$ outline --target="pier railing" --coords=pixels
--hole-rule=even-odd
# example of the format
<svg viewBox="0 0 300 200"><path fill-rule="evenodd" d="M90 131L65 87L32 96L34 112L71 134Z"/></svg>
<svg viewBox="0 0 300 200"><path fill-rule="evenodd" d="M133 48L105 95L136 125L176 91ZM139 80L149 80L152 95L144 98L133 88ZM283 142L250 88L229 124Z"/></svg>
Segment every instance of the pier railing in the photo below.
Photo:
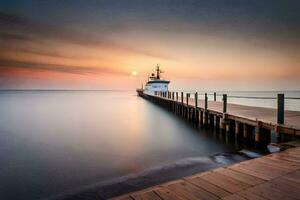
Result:
<svg viewBox="0 0 300 200"><path fill-rule="evenodd" d="M159 105L170 110L176 114L198 126L199 125L205 127L215 127L227 133L234 132L236 136L242 135L243 138L252 138L256 143L269 141L270 142L287 141L300 136L300 111L294 111L286 110L285 107L286 100L300 100L300 97L290 97L280 93L273 97L267 96L245 96L222 94L215 92L211 93L183 92L167 91L169 92L157 92L153 95L142 94L141 96L146 98ZM268 100L272 100L277 103L275 108L261 107L254 105L245 105L234 103L232 103L232 99L252 99L265 101ZM268 140L267 134L270 136Z"/></svg>
<svg viewBox="0 0 300 200"><path fill-rule="evenodd" d="M198 100L201 100L200 96L203 96L204 104L204 109L207 110L208 108L209 96L212 96L212 101L217 102L217 97L222 97L223 107L222 109L223 113L227 113L228 107L227 109L228 99L245 99L266 100L276 100L277 102L277 109L276 107L277 113L277 123L280 124L284 124L285 120L285 100L300 100L300 97L285 97L284 93L279 93L278 92L277 97L263 96L251 96L235 95L219 94L216 92L211 93L185 92L174 92L170 91L168 92L156 92L155 95L164 98L173 100L178 102L179 101L188 105L191 105L191 99L194 99L193 104L194 102L194 106L198 107Z"/></svg>

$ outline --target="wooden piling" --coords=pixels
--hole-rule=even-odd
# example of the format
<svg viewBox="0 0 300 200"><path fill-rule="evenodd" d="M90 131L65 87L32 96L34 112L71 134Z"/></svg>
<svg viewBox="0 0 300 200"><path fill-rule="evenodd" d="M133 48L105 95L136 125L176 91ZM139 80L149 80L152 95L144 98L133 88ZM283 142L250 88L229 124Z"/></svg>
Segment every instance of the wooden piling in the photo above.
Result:
<svg viewBox="0 0 300 200"><path fill-rule="evenodd" d="M215 125L215 118L214 114L209 114L209 125L210 127L214 127Z"/></svg>
<svg viewBox="0 0 300 200"><path fill-rule="evenodd" d="M235 121L235 136L238 137L240 132L240 123L237 121Z"/></svg>
<svg viewBox="0 0 300 200"><path fill-rule="evenodd" d="M195 102L194 115L193 119L194 123L198 124L199 118L198 109L197 111L198 103L198 94L196 91L195 96Z"/></svg>
<svg viewBox="0 0 300 200"><path fill-rule="evenodd" d="M262 122L257 120L257 123L255 127L254 128L254 138L255 144L259 144L260 142L261 136L261 132L260 134Z"/></svg>
<svg viewBox="0 0 300 200"><path fill-rule="evenodd" d="M248 138L249 133L247 132L249 132L248 128L249 129L247 124L243 124L243 138L246 139Z"/></svg>
<svg viewBox="0 0 300 200"><path fill-rule="evenodd" d="M208 100L207 93L205 93L205 108L206 112L208 108Z"/></svg>
<svg viewBox="0 0 300 200"><path fill-rule="evenodd" d="M280 124L284 124L284 94L278 94L277 97L277 123Z"/></svg>
<svg viewBox="0 0 300 200"><path fill-rule="evenodd" d="M181 116L184 117L184 111L183 107L184 105L184 94L185 93L181 92L181 100L180 113Z"/></svg>
<svg viewBox="0 0 300 200"><path fill-rule="evenodd" d="M200 123L200 126L204 126L203 125L204 116L203 118L204 113L201 109L199 113L200 121L199 119Z"/></svg>
<svg viewBox="0 0 300 200"><path fill-rule="evenodd" d="M226 113L227 111L227 94L223 94L223 113Z"/></svg>

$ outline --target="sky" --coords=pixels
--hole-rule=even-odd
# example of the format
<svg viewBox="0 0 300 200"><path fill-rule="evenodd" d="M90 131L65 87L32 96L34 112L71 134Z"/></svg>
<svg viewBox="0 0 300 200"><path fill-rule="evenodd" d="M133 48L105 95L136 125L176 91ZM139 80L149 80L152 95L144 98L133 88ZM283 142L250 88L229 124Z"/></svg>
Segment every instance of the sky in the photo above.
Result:
<svg viewBox="0 0 300 200"><path fill-rule="evenodd" d="M171 81L170 88L174 90L300 90L300 1L296 0L146 0L53 0L46 1L34 0L22 1L12 0L0 0L0 89L109 89L128 90L134 89L141 86L158 63L164 71L163 77ZM131 74L136 71L136 75Z"/></svg>

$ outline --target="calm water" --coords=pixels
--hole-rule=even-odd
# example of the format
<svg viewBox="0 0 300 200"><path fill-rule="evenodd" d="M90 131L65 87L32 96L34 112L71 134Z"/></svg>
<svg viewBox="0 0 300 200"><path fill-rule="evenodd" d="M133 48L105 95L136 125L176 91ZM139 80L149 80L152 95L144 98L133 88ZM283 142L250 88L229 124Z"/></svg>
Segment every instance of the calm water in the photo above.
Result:
<svg viewBox="0 0 300 200"><path fill-rule="evenodd" d="M172 114L149 102L136 96L134 92L67 91L2 91L0 97L0 199L38 199L58 196L55 195L70 193L95 187L100 189L105 197L115 194L111 186L118 183L121 190L132 190L132 186L139 187L174 178L235 161L242 158L217 153L232 152L238 149L213 137L211 131L197 130Z"/></svg>

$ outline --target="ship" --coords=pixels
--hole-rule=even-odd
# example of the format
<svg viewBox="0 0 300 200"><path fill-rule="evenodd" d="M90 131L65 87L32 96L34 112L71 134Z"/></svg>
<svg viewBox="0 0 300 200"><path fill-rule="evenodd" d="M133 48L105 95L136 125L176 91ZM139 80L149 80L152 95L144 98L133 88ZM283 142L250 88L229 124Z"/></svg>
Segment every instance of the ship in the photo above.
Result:
<svg viewBox="0 0 300 200"><path fill-rule="evenodd" d="M159 65L157 65L156 68L155 73L153 73L149 76L144 88L143 89L143 84L141 88L137 89L137 92L139 96L148 95L155 95L155 93L160 92L167 92L168 90L168 86L170 82L170 81L162 79L161 77L161 73L164 73L161 70Z"/></svg>

